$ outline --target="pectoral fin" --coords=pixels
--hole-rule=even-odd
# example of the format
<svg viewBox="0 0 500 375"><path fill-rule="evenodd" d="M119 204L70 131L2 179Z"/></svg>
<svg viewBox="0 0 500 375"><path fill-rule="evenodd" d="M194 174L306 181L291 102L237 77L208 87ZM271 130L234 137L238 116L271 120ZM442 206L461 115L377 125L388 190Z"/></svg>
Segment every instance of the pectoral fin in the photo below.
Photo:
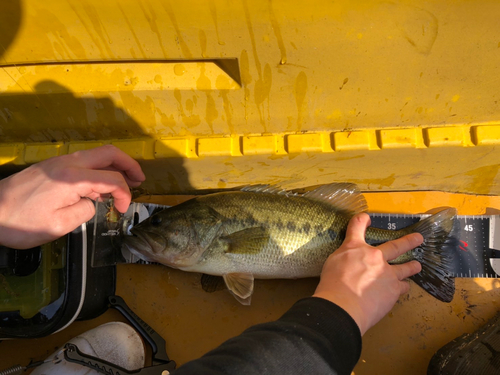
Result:
<svg viewBox="0 0 500 375"><path fill-rule="evenodd" d="M223 278L229 291L233 294L238 301L244 305L249 305L251 297L254 287L254 278L253 274L249 273L231 273L223 275Z"/></svg>
<svg viewBox="0 0 500 375"><path fill-rule="evenodd" d="M226 236L221 237L221 240L226 242L228 246L225 253L240 254L257 254L263 249L268 242L270 238L269 234L265 228L259 227L254 227L238 231Z"/></svg>

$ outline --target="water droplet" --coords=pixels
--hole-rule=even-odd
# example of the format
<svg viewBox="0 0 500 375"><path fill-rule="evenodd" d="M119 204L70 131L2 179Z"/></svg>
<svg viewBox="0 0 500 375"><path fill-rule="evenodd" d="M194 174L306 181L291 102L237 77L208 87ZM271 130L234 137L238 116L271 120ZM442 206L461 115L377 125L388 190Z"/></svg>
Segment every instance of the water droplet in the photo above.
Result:
<svg viewBox="0 0 500 375"><path fill-rule="evenodd" d="M186 69L183 64L175 64L174 69L174 73L179 76L184 75L182 74L186 73Z"/></svg>

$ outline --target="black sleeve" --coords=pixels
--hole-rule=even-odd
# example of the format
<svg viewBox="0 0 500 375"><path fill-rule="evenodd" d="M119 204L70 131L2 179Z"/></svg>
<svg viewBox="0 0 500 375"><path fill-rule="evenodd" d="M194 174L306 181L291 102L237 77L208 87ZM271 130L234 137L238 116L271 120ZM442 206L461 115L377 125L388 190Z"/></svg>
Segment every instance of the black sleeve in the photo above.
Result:
<svg viewBox="0 0 500 375"><path fill-rule="evenodd" d="M292 374L323 374L350 375L360 356L361 350L361 335L357 324L343 309L328 301L320 298L309 297L299 301L277 321L256 325L246 330L240 335L225 342L200 358L187 363L175 371L172 375L201 374L233 374L237 375Z"/></svg>

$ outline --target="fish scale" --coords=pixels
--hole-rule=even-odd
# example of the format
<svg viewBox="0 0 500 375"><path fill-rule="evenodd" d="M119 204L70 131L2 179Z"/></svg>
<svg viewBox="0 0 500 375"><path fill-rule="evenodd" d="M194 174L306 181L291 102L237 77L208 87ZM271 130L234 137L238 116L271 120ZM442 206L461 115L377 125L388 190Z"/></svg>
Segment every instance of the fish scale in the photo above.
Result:
<svg viewBox="0 0 500 375"><path fill-rule="evenodd" d="M296 197L276 196L242 192L229 195L223 194L206 198L201 197L199 201L212 207L216 207L218 212L227 219L226 232L233 233L248 228L249 224L256 226L262 226L272 232L272 239L267 245L265 249L257 254L229 254L219 251L207 252L204 257L214 263L218 271L214 270L203 261L195 267L188 267L183 270L192 270L201 269L215 273L230 269L234 272L252 272L256 278L294 278L318 276L325 259L334 250L332 246L331 237L326 234L334 224L331 207L320 202L310 201ZM295 208L277 218L275 213L280 211L285 204ZM346 223L347 219L340 218L340 227ZM316 242L310 243L317 237ZM311 217L316 218L311 222ZM311 246L304 247L307 243ZM241 218L236 221L235 217Z"/></svg>

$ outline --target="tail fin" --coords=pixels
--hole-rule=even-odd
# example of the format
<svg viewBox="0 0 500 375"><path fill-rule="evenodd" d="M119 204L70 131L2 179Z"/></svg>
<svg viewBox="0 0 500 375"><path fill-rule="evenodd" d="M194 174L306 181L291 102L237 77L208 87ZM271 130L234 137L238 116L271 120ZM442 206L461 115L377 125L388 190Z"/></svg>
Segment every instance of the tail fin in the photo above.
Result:
<svg viewBox="0 0 500 375"><path fill-rule="evenodd" d="M413 257L420 262L422 266L422 271L416 275L410 278L429 293L438 299L444 302L451 302L453 298L455 290L455 283L454 279L451 275L453 271L453 262L454 256L458 247L458 239L455 232L455 217L457 213L455 208L448 208L436 214L424 219L413 225L405 229L408 233L415 232L421 233L425 240L421 246L413 250Z"/></svg>

